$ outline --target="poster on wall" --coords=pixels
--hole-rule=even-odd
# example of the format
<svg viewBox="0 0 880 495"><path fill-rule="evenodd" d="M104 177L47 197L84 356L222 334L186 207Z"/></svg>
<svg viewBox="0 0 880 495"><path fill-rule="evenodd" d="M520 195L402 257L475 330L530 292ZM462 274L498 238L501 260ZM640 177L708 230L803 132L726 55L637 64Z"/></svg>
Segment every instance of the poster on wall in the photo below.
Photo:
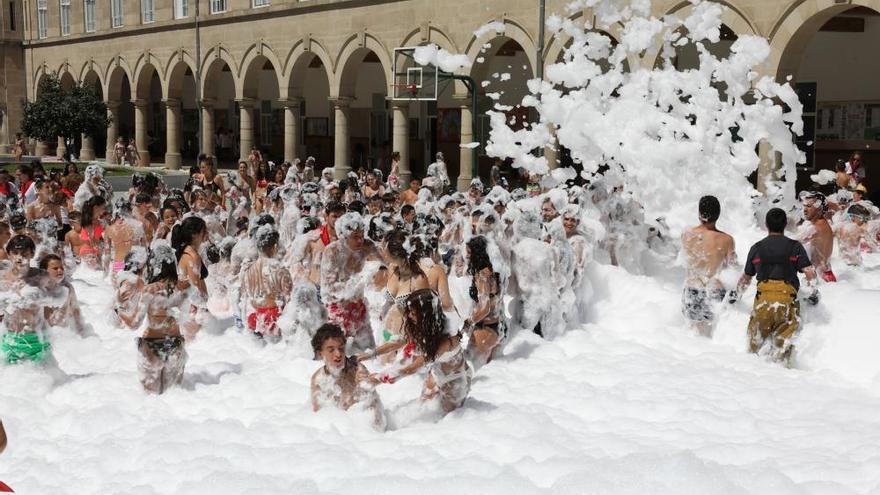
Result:
<svg viewBox="0 0 880 495"><path fill-rule="evenodd" d="M848 140L857 140L864 139L865 132L866 114L864 104L858 103L846 104L846 113L844 138Z"/></svg>
<svg viewBox="0 0 880 495"><path fill-rule="evenodd" d="M461 113L460 109L438 109L437 114L437 137L439 142L446 143L458 143L461 138Z"/></svg>

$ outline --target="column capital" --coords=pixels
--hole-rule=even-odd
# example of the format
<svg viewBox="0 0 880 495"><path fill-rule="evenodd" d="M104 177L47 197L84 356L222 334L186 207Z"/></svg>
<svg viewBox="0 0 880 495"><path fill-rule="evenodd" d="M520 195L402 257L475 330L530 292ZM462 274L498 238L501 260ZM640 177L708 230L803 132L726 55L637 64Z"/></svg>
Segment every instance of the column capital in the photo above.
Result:
<svg viewBox="0 0 880 495"><path fill-rule="evenodd" d="M149 103L150 102L144 99L132 99L131 102L135 107L142 108L146 107Z"/></svg>
<svg viewBox="0 0 880 495"><path fill-rule="evenodd" d="M257 100L252 98L240 98L242 99L238 99L234 100L239 104L239 107L244 108L253 108L256 104Z"/></svg>
<svg viewBox="0 0 880 495"><path fill-rule="evenodd" d="M213 108L216 103L216 100L212 98L205 98L200 101L200 106L203 108Z"/></svg>
<svg viewBox="0 0 880 495"><path fill-rule="evenodd" d="M327 99L337 108L344 108L349 107L355 98L347 96L338 96L334 97L332 96Z"/></svg>
<svg viewBox="0 0 880 495"><path fill-rule="evenodd" d="M113 111L117 110L120 105L120 101L111 100L109 100L104 102L106 107L110 110Z"/></svg>
<svg viewBox="0 0 880 495"><path fill-rule="evenodd" d="M162 100L166 107L173 108L179 108L181 105L181 100L176 98L169 98Z"/></svg>
<svg viewBox="0 0 880 495"><path fill-rule="evenodd" d="M278 100L279 104L284 108L296 108L300 107L304 100L304 98L300 97L290 97L286 98L282 98Z"/></svg>

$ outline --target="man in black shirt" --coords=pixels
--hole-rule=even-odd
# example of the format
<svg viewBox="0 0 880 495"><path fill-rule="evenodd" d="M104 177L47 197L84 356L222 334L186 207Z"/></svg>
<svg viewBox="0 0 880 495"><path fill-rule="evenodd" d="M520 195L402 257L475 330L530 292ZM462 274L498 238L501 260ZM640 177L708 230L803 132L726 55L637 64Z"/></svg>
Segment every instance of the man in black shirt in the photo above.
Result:
<svg viewBox="0 0 880 495"><path fill-rule="evenodd" d="M766 224L769 235L751 247L746 262L744 272L735 291L731 296L731 304L748 287L753 277L757 277L758 288L749 324L750 350L754 353L769 354L773 360L788 363L792 352L791 340L800 329L800 306L797 296L799 287L798 272L803 272L812 291L807 301L814 305L818 303L819 295L815 285L816 273L802 244L785 236L784 231L787 220L785 212L778 208L773 208L766 214ZM767 345L767 351L761 351Z"/></svg>

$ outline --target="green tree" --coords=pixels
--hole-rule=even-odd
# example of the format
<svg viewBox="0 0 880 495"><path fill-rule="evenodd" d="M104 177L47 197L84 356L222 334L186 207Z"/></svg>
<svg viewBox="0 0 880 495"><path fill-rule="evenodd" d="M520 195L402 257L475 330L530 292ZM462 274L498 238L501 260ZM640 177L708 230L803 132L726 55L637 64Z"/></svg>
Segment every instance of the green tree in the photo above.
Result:
<svg viewBox="0 0 880 495"><path fill-rule="evenodd" d="M106 129L110 122L106 106L99 96L95 87L90 84L78 84L69 89L64 89L55 73L43 78L39 84L37 100L24 103L24 115L21 128L26 135L44 141L53 141L58 137L73 138L82 134L94 136Z"/></svg>

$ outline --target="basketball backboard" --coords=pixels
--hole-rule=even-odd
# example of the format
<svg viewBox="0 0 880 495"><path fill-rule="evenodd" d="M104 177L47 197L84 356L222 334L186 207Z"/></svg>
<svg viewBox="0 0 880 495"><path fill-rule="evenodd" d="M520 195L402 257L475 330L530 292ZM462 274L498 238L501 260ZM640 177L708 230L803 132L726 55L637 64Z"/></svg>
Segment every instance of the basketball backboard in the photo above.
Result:
<svg viewBox="0 0 880 495"><path fill-rule="evenodd" d="M401 47L394 49L394 58L393 65L394 79L392 83L393 91L392 99L396 100L419 101L437 101L439 89L439 71L436 66L419 64L414 58L415 47Z"/></svg>

